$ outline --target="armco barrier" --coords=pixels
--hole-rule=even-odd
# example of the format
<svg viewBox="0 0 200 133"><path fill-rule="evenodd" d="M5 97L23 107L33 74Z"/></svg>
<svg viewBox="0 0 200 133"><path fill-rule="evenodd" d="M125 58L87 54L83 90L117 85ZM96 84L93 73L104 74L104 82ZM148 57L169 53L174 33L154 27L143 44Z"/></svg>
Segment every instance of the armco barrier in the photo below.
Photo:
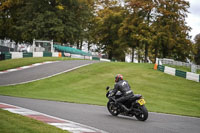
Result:
<svg viewBox="0 0 200 133"><path fill-rule="evenodd" d="M178 70L177 70L174 68L173 68L166 66L158 65L157 70L167 73L167 74L171 74L172 75L181 77L185 78L189 80L194 80L192 81L200 82L200 75L195 73L190 72L186 72Z"/></svg>
<svg viewBox="0 0 200 133"><path fill-rule="evenodd" d="M91 60L93 60L91 58L93 57L90 56L85 56L84 59Z"/></svg>
<svg viewBox="0 0 200 133"><path fill-rule="evenodd" d="M7 52L2 52L0 55L0 60L12 59L11 58L11 54Z"/></svg>
<svg viewBox="0 0 200 133"><path fill-rule="evenodd" d="M98 57L92 57L92 60L100 60L100 58Z"/></svg>
<svg viewBox="0 0 200 133"><path fill-rule="evenodd" d="M187 72L186 77L186 79L192 80L198 82L199 82L199 74L191 73L192 72Z"/></svg>
<svg viewBox="0 0 200 133"><path fill-rule="evenodd" d="M100 61L111 62L110 60L106 59L100 58Z"/></svg>
<svg viewBox="0 0 200 133"><path fill-rule="evenodd" d="M85 59L84 58L84 56L75 54L71 54L71 58Z"/></svg>
<svg viewBox="0 0 200 133"><path fill-rule="evenodd" d="M67 53L56 52L50 53L52 52L35 52L31 53L15 52L10 52L12 53L6 52L2 52L4 53L0 53L0 60L12 59L17 58L35 57L69 57L67 56L74 58L83 59L87 59L92 60L92 59L96 60L100 60L101 59L97 57L87 56L80 55Z"/></svg>
<svg viewBox="0 0 200 133"><path fill-rule="evenodd" d="M33 53L23 53L23 58L29 57L33 57Z"/></svg>
<svg viewBox="0 0 200 133"><path fill-rule="evenodd" d="M50 52L43 52L43 57L52 57L52 53Z"/></svg>
<svg viewBox="0 0 200 133"><path fill-rule="evenodd" d="M0 54L0 61L2 60L6 60L3 58L5 58L3 54Z"/></svg>
<svg viewBox="0 0 200 133"><path fill-rule="evenodd" d="M71 57L71 54L70 53L62 52L63 57Z"/></svg>
<svg viewBox="0 0 200 133"><path fill-rule="evenodd" d="M52 52L52 57L59 57L59 53L58 52L54 52L53 54Z"/></svg>
<svg viewBox="0 0 200 133"><path fill-rule="evenodd" d="M33 52L33 57L43 57L43 52Z"/></svg>
<svg viewBox="0 0 200 133"><path fill-rule="evenodd" d="M23 54L20 52L10 52L11 54L11 58L14 59L19 58L23 58Z"/></svg>
<svg viewBox="0 0 200 133"><path fill-rule="evenodd" d="M11 53L7 52L4 52L3 54L2 52L4 60L11 59L12 59L12 57Z"/></svg>
<svg viewBox="0 0 200 133"><path fill-rule="evenodd" d="M176 69L174 68L169 67L165 66L164 73L165 73L175 76Z"/></svg>
<svg viewBox="0 0 200 133"><path fill-rule="evenodd" d="M176 74L174 75L181 77L186 78L186 72L178 70L176 70Z"/></svg>
<svg viewBox="0 0 200 133"><path fill-rule="evenodd" d="M12 59L11 53L4 53L4 57L5 61L7 59Z"/></svg>
<svg viewBox="0 0 200 133"><path fill-rule="evenodd" d="M160 71L164 72L165 66L159 65L158 65L157 69Z"/></svg>

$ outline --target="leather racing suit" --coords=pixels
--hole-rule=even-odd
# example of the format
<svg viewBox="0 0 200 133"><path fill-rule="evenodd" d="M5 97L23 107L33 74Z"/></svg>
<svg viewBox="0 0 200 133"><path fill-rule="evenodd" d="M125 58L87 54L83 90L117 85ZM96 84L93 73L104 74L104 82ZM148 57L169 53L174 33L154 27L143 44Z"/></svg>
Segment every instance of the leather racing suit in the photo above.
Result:
<svg viewBox="0 0 200 133"><path fill-rule="evenodd" d="M122 97L121 97L117 99L116 98L116 102L121 103L127 100L131 97L133 96L133 91L132 91L130 86L126 80L121 80L115 84L113 91L113 95L114 95L118 92L116 91L120 91L122 93Z"/></svg>

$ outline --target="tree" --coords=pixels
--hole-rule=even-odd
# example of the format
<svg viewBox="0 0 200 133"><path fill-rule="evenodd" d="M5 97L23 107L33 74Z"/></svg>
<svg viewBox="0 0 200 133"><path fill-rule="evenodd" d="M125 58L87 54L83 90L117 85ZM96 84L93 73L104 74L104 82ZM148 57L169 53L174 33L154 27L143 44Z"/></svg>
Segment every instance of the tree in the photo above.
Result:
<svg viewBox="0 0 200 133"><path fill-rule="evenodd" d="M156 3L156 7L157 17L155 23L153 23L153 28L156 29L155 39L156 43L153 43L159 46L155 48L161 47L159 48L160 52L161 52L160 56L163 58L172 58L177 59L183 61L185 61L189 54L182 48L189 48L191 45L189 38L190 40L188 33L190 29L187 25L186 27L185 17L188 15L186 13L188 12L187 9L189 7L189 3L184 0L169 0L165 1L161 0L157 0Z"/></svg>
<svg viewBox="0 0 200 133"><path fill-rule="evenodd" d="M0 31L1 35L0 36L2 38L8 38L17 42L21 42L24 41L28 42L32 42L33 38L41 39L46 40L52 40L73 45L77 44L78 49L80 43L84 37L84 33L87 28L88 21L92 13L90 8L88 8L92 1L93 0L43 0L39 1L35 0L1 0L0 5L0 22L3 26L3 29L1 25Z"/></svg>
<svg viewBox="0 0 200 133"><path fill-rule="evenodd" d="M121 43L125 46L127 46L124 48L129 47L130 47L132 52L132 61L133 63L134 55L135 48L139 46L139 41L140 41L138 32L138 28L139 22L135 16L134 15L136 14L131 14L129 17L125 18L122 24L120 25L122 25L119 30L118 32L119 32L120 43Z"/></svg>
<svg viewBox="0 0 200 133"><path fill-rule="evenodd" d="M150 28L152 13L152 8L153 8L151 0L139 0L141 1L133 0L126 0L126 8L127 12L126 19L124 19L124 20L121 27L119 31L121 42L125 43L126 45L132 49L132 63L133 61L135 48L138 47L138 58L140 63L140 51L143 50L143 46L144 44L145 57L144 61L147 62L147 61L149 46L151 42L151 26Z"/></svg>
<svg viewBox="0 0 200 133"><path fill-rule="evenodd" d="M18 7L19 8L20 8L24 1L25 0L0 0L0 39L8 38L12 38L13 36L12 31L13 33L13 26L14 22L15 18L14 20L15 15L13 15Z"/></svg>
<svg viewBox="0 0 200 133"><path fill-rule="evenodd" d="M172 58L177 60L186 61L187 58L191 58L191 43L189 33L190 29L186 24L185 19L187 11L188 13L189 2L182 0L125 0L123 5L119 2L120 0L41 0L43 1L35 0L0 0L0 38L2 39L7 38L19 42L32 42L32 38L40 39L51 40L73 46L75 46L80 49L82 48L83 42L88 42L90 48L90 44L95 43L108 55L109 59L115 58L124 61L125 52L132 51L132 56L137 49L139 60L147 61L148 56L154 63L156 58Z"/></svg>
<svg viewBox="0 0 200 133"><path fill-rule="evenodd" d="M154 13L153 15L154 4L152 0L142 0L138 1L134 0L127 0L128 2L128 7L131 8L134 13L138 15L136 17L140 18L138 26L138 33L140 36L140 45L144 45L145 57L144 61L147 62L148 53L149 49L149 46L151 43L152 38L151 35L152 30L150 25L152 24L153 18Z"/></svg>
<svg viewBox="0 0 200 133"><path fill-rule="evenodd" d="M102 5L104 8L97 11L97 14L95 20L96 26L94 34L95 34L96 42L104 51L106 53L107 53L109 59L113 59L113 58L124 61L125 58L124 49L123 49L118 41L119 37L118 35L118 31L121 25L120 25L123 20L123 8L117 5L116 1L112 1L105 0L107 2ZM116 4L114 5L113 6L113 2Z"/></svg>
<svg viewBox="0 0 200 133"><path fill-rule="evenodd" d="M196 35L194 41L195 39L194 48L194 59L196 64L199 65L200 65L200 33Z"/></svg>

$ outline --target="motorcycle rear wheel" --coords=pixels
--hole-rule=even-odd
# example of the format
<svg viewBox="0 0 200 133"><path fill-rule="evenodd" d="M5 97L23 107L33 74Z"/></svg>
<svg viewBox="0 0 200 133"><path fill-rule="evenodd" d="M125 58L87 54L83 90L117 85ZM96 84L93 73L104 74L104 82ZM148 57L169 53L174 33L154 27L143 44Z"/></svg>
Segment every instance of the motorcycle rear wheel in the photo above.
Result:
<svg viewBox="0 0 200 133"><path fill-rule="evenodd" d="M140 109L141 113L139 115L135 115L135 116L138 120L143 121L147 120L148 116L148 111L144 105L142 106L137 107Z"/></svg>
<svg viewBox="0 0 200 133"><path fill-rule="evenodd" d="M110 102L110 100L107 104L107 108L111 115L112 113L113 116L117 116L119 113L118 108L119 107L115 106L114 102Z"/></svg>

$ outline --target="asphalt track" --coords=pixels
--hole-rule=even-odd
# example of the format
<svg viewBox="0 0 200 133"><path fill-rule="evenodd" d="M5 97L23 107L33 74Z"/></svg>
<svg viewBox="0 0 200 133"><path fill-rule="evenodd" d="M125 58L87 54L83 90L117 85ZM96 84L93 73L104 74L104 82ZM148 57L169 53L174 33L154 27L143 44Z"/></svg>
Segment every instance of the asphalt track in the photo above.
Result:
<svg viewBox="0 0 200 133"><path fill-rule="evenodd" d="M158 113L149 113L149 119L145 122L141 122L137 120L133 117L132 118L119 116L120 117L115 117L110 115L106 108L107 107L99 106L82 104L78 104L61 102L42 100L32 99L20 98L4 96L0 96L0 101L5 103L14 105L29 109L43 113L60 118L80 123L86 125L112 133L199 133L200 129L200 119L198 118L187 117L174 115L170 115Z"/></svg>
<svg viewBox="0 0 200 133"><path fill-rule="evenodd" d="M92 63L96 63L98 61L82 60L72 60L70 61L62 61L46 64L45 64L38 66L32 67L25 69L11 72L5 73L1 73L0 76L0 86L5 86L19 84L33 81L50 77L53 75L55 75L72 70L75 68L79 68L79 67L87 65Z"/></svg>

